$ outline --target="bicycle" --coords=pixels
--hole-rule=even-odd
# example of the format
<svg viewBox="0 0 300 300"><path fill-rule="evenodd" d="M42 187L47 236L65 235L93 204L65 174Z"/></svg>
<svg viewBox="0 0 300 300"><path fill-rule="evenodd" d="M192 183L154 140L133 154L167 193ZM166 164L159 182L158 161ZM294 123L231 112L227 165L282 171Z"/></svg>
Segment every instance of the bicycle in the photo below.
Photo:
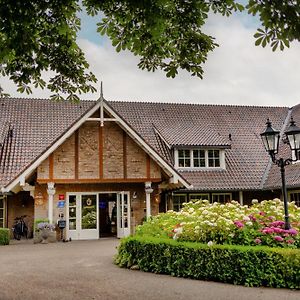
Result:
<svg viewBox="0 0 300 300"><path fill-rule="evenodd" d="M13 229L12 227L14 239L19 240L20 240L22 236L27 239L28 237L28 228L24 220L25 217L27 217L26 215L19 217L14 218L15 222Z"/></svg>

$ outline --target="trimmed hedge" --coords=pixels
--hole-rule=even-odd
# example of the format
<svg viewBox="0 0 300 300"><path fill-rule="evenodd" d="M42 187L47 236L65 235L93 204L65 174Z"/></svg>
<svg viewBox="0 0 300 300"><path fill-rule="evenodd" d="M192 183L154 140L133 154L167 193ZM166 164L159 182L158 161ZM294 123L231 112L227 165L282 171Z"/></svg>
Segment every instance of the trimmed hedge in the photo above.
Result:
<svg viewBox="0 0 300 300"><path fill-rule="evenodd" d="M10 232L8 228L0 228L0 245L8 245L10 240Z"/></svg>
<svg viewBox="0 0 300 300"><path fill-rule="evenodd" d="M134 236L126 238L121 241L115 261L121 267L127 267L138 266L140 270L156 273L167 274L174 276L205 280L209 280L248 286L262 286L300 289L300 250L296 249L288 249L253 246L221 245L214 245L210 247L204 244L189 242L180 242L168 239Z"/></svg>

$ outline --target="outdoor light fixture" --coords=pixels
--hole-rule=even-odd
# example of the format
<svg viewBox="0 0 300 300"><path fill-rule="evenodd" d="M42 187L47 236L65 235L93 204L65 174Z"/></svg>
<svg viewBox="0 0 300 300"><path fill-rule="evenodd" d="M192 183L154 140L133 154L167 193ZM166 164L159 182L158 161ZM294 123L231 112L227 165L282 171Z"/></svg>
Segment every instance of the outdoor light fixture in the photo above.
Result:
<svg viewBox="0 0 300 300"><path fill-rule="evenodd" d="M285 218L285 229L290 229L289 215L288 211L287 192L285 178L285 166L290 164L293 160L297 160L297 153L300 149L300 128L296 126L295 122L292 117L291 119L289 128L284 132L288 140L289 145L292 151L292 159L290 158L285 159L281 158L276 159L276 155L278 152L279 146L280 132L272 128L272 125L269 119L267 119L267 126L265 131L261 135L262 140L265 148L271 158L273 163L280 167L282 184L282 191L284 204Z"/></svg>

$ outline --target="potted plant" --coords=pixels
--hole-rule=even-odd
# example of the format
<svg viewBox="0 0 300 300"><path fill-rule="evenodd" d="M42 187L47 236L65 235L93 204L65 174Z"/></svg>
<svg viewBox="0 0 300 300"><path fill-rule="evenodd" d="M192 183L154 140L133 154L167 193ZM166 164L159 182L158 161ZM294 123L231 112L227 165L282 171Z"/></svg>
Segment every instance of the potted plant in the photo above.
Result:
<svg viewBox="0 0 300 300"><path fill-rule="evenodd" d="M43 244L47 244L48 243L48 239L51 234L51 233L55 228L55 226L54 225L47 222L41 222L43 223L39 223L37 227L41 234L42 235L40 235L42 239L41 243Z"/></svg>

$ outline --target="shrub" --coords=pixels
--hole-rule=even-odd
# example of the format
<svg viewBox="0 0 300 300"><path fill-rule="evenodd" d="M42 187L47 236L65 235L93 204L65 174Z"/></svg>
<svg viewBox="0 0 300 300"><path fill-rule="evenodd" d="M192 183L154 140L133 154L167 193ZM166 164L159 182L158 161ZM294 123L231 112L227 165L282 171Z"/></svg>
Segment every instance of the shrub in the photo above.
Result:
<svg viewBox="0 0 300 300"><path fill-rule="evenodd" d="M214 203L210 203L206 200L201 200L193 202L185 203L183 209L179 212L169 211L166 213L153 217L142 225L137 228L137 235L178 239L180 241L189 241L205 243L211 242L219 244L254 245L264 245L272 247L300 248L300 207L297 207L294 202L289 203L289 210L292 229L285 230L283 221L284 213L283 204L280 199L259 202L254 200L252 206L242 205L235 201L226 204Z"/></svg>
<svg viewBox="0 0 300 300"><path fill-rule="evenodd" d="M0 245L8 245L10 240L10 232L8 228L0 228Z"/></svg>
<svg viewBox="0 0 300 300"><path fill-rule="evenodd" d="M258 246L217 245L209 246L205 244L188 242L180 242L170 239L149 237L133 236L122 240L115 261L119 266L129 268L136 265L143 271L165 274L196 279L217 281L248 286L261 286L276 287L300 289L300 250L296 249L283 249Z"/></svg>

